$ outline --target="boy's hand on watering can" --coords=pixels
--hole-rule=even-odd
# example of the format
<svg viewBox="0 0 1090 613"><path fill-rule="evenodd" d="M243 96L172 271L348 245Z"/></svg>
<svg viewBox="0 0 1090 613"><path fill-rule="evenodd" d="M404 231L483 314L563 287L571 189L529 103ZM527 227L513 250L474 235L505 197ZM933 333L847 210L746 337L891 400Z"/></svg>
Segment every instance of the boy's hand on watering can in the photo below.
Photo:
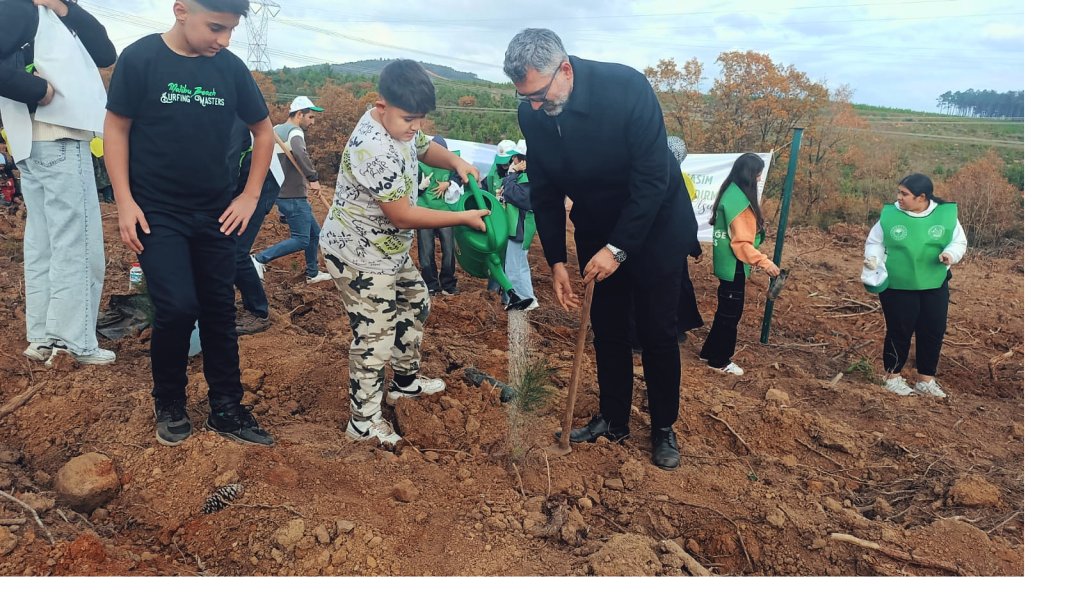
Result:
<svg viewBox="0 0 1090 613"><path fill-rule="evenodd" d="M453 171L457 172L465 184L469 182L469 176L472 175L478 184L480 181L480 171L473 165L460 158L457 158L454 164Z"/></svg>
<svg viewBox="0 0 1090 613"><path fill-rule="evenodd" d="M483 217L490 215L491 211L487 209L472 209L461 212L465 218L464 225L481 232L485 232L487 230Z"/></svg>

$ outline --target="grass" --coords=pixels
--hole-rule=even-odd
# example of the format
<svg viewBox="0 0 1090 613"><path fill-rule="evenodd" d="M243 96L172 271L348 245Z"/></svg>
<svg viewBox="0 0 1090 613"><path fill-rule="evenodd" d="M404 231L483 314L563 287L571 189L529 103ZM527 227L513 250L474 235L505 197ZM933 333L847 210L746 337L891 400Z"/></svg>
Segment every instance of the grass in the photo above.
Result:
<svg viewBox="0 0 1090 613"><path fill-rule="evenodd" d="M861 373L867 381L876 384L880 384L884 381L876 372L869 358L863 357L849 366L845 371L846 374L857 372Z"/></svg>

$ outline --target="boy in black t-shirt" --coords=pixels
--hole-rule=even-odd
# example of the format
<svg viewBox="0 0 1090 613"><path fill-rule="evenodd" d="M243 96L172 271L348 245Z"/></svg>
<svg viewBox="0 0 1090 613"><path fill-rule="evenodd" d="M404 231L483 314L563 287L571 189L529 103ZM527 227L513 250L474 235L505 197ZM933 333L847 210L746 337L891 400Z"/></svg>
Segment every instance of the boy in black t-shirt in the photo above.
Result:
<svg viewBox="0 0 1090 613"><path fill-rule="evenodd" d="M108 95L104 140L107 167L116 195L121 241L138 255L155 311L151 347L157 438L164 445L177 445L190 435L192 429L186 410L187 361L189 338L198 319L210 408L206 428L241 442L270 446L274 439L258 425L249 407L243 406L235 318L234 293L236 236L245 230L256 206L272 155L273 139L266 103L245 65L236 55L220 52L229 45L231 33L250 6L246 0L174 0L175 25L167 32L144 37L126 48L118 59ZM245 187L237 198L231 199L238 170L225 162L235 117L245 122L254 136L253 162Z"/></svg>

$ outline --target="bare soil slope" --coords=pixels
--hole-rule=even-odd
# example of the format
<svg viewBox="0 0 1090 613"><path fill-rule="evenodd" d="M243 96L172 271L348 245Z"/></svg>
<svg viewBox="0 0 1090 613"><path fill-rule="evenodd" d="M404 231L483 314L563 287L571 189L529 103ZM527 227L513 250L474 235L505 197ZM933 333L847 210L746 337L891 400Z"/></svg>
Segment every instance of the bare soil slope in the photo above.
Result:
<svg viewBox="0 0 1090 613"><path fill-rule="evenodd" d="M681 417L676 425L684 458L679 471L661 472L649 462L649 424L638 357L633 437L623 444L581 445L567 457L545 460L567 391L578 315L558 309L539 248L530 252L541 309L528 313L531 346L554 367L557 392L547 410L527 417L515 430L497 389L473 387L462 375L471 366L506 379L508 316L480 281L460 273L460 295L435 298L425 337L424 373L447 380L447 393L390 408L409 444L396 454L345 440L348 327L342 306L331 285L306 286L299 254L273 263L266 281L274 312L271 330L239 339L248 401L279 443L268 449L235 444L201 429L207 412L200 357L191 360L190 411L199 430L179 448L163 447L154 438L147 335L103 343L120 355L114 367L81 367L64 358L52 369L25 359L21 249L22 215L0 215L0 451L0 489L36 509L43 527L21 506L0 497L0 575L681 575L708 572L725 575L1023 575L1023 254L971 255L955 271L949 329L939 376L950 398L895 397L876 385L884 323L877 302L856 281L866 228L839 226L827 231L791 230L783 255L792 277L776 305L770 345L758 343L765 289L750 283L737 360L746 370L740 378L712 372L696 356L708 326L692 333L682 347ZM57 471L71 458L92 451L111 457L123 485L115 499L89 515L61 503L54 488ZM106 294L126 293L130 257L117 238L115 208L103 207L108 260ZM706 323L712 322L716 284L708 257L690 268ZM589 350L575 422L581 425L596 409L593 348ZM238 482L246 491L230 507L206 516L200 506L217 486ZM271 214L258 246L288 235Z"/></svg>

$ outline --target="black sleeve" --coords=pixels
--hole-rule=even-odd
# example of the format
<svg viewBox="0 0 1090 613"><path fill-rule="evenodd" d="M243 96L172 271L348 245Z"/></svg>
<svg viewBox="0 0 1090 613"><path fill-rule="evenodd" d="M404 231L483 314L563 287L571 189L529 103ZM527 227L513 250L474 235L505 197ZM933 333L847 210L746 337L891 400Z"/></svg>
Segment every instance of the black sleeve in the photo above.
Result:
<svg viewBox="0 0 1090 613"><path fill-rule="evenodd" d="M0 0L0 40L0 96L30 105L34 105L46 95L47 83L44 79L27 73L25 69L26 65L22 49L24 45L32 42L37 24L37 8L29 2L10 0Z"/></svg>
<svg viewBox="0 0 1090 613"><path fill-rule="evenodd" d="M513 173L505 176L502 181L504 201L522 210L531 211L530 194L529 183L518 183L519 173Z"/></svg>
<svg viewBox="0 0 1090 613"><path fill-rule="evenodd" d="M113 65L117 58L115 47L108 37L106 30L91 14L77 4L65 2L69 10L65 17L60 18L65 25L76 34L94 62L98 67L103 68Z"/></svg>
<svg viewBox="0 0 1090 613"><path fill-rule="evenodd" d="M0 53L0 58L4 58L20 50L24 45L33 42L37 26L37 7L27 0L0 0Z"/></svg>
<svg viewBox="0 0 1090 613"><path fill-rule="evenodd" d="M609 237L609 243L631 254L638 253L642 248L660 209L666 201L670 169L669 159L672 155L666 144L666 135L661 108L650 84L644 75L640 74L627 84L626 97L631 101L627 114L625 133L625 145L631 160L631 173L629 181L630 200L621 210L621 214Z"/></svg>
<svg viewBox="0 0 1090 613"><path fill-rule="evenodd" d="M248 125L252 125L268 117L269 113L265 100L252 75L240 58L232 55L237 68L236 87L238 94L238 103L236 112L239 118Z"/></svg>
<svg viewBox="0 0 1090 613"><path fill-rule="evenodd" d="M146 82L147 78L145 73L148 62L144 57L144 46L136 44L123 51L117 61L111 80L107 98L107 110L121 116L134 119L138 114L141 103L147 91Z"/></svg>

